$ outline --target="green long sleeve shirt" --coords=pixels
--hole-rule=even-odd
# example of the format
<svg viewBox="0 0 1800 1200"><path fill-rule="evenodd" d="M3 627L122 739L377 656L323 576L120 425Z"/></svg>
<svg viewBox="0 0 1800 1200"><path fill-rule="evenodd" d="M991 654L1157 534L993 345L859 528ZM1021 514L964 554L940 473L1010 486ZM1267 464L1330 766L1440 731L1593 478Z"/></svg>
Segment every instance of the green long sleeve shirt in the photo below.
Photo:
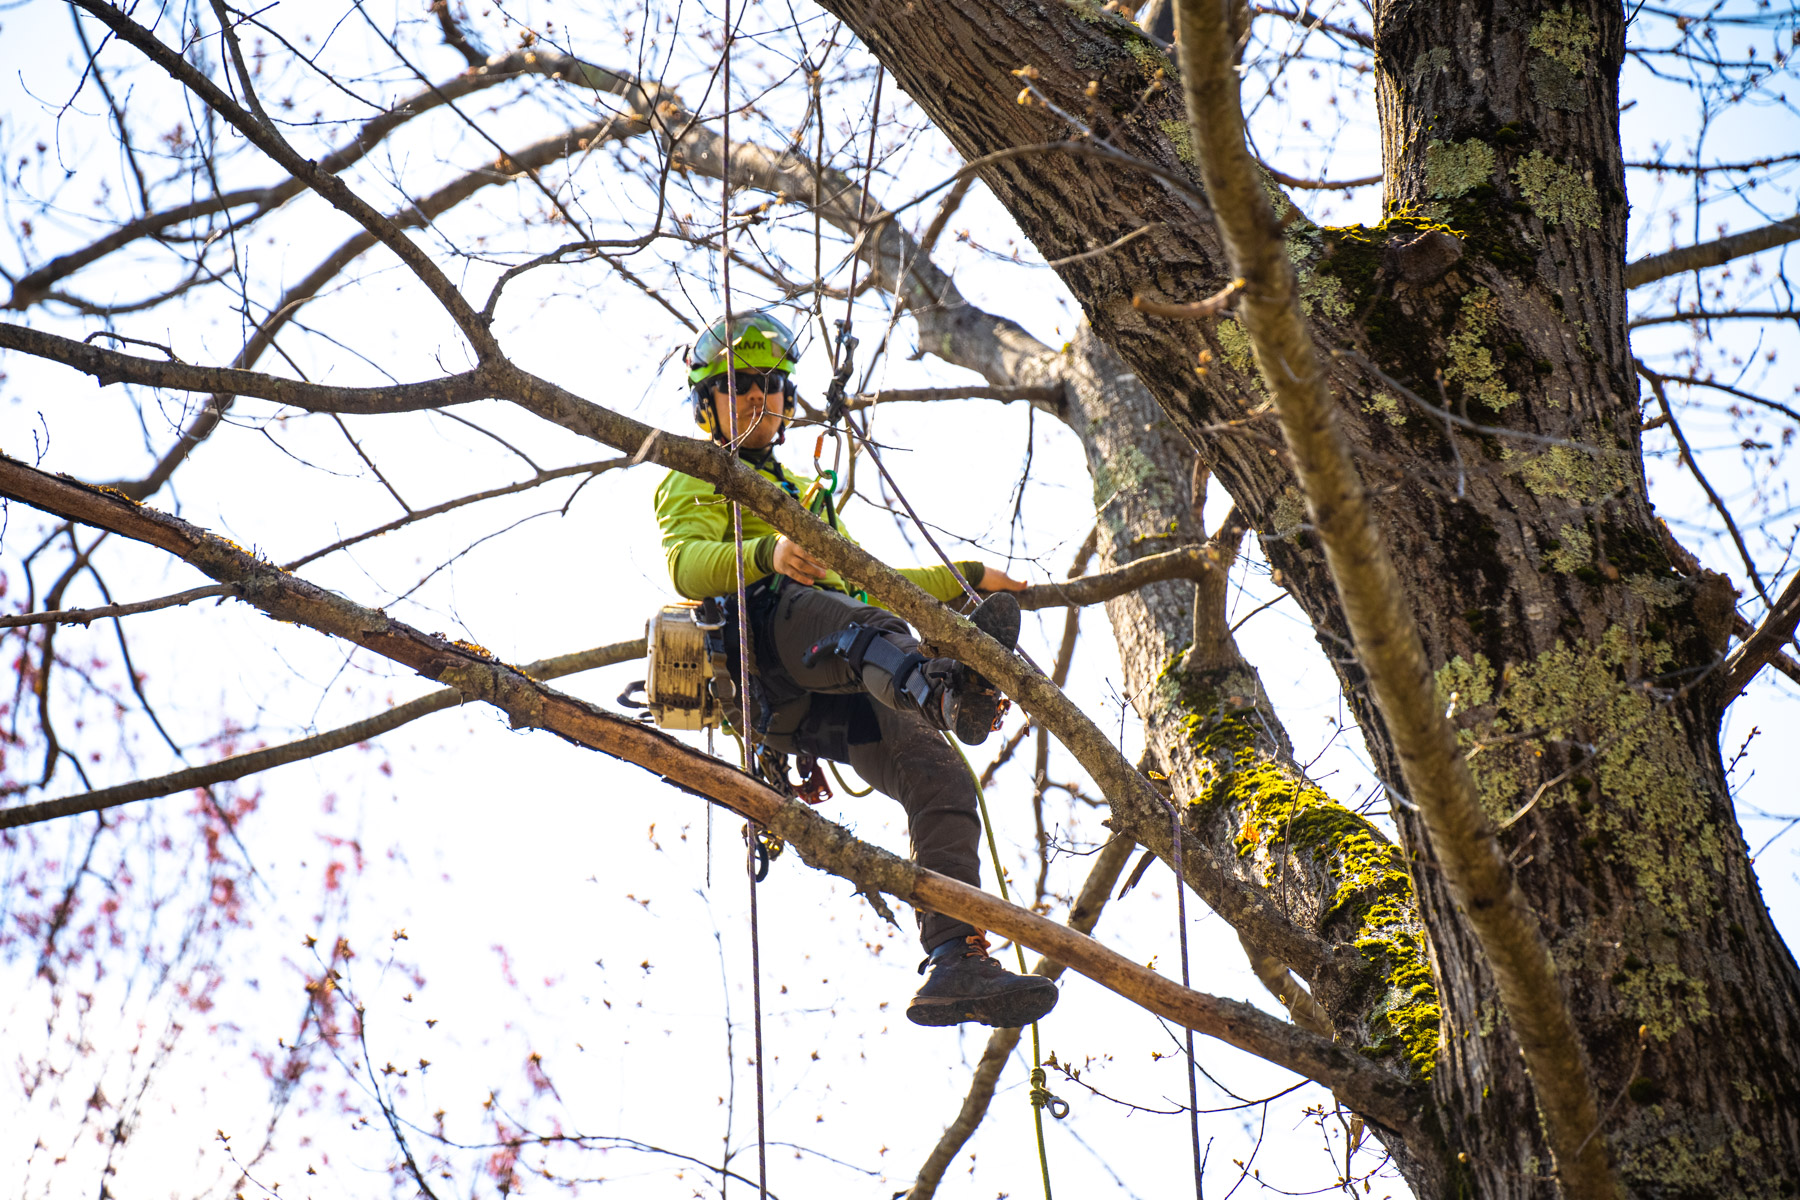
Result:
<svg viewBox="0 0 1800 1200"><path fill-rule="evenodd" d="M728 501L709 482L671 471L658 487L654 501L670 579L681 595L690 599L733 593L737 587L736 553ZM742 518L747 585L773 573L774 549L780 534L754 513L745 508ZM949 602L961 596L963 591L948 567L942 566L901 568L899 572L939 600ZM760 473L799 499L814 480L783 470L770 454L757 467ZM834 569L818 585L854 595L858 588L846 583ZM978 587L986 570L980 562L957 562L958 569ZM825 514L841 536L854 541L835 514ZM823 495L813 501L815 516L825 512Z"/></svg>

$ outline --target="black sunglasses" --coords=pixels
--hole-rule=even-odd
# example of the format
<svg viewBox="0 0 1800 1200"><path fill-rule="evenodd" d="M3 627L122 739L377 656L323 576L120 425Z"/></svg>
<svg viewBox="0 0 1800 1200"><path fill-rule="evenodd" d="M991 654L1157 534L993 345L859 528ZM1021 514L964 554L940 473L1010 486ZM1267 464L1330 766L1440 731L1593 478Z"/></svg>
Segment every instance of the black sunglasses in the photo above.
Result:
<svg viewBox="0 0 1800 1200"><path fill-rule="evenodd" d="M776 369L763 372L736 370L729 376L720 375L714 381L719 390L725 390L729 378L735 381L736 394L742 395L758 388L767 394L783 391L788 377L785 372Z"/></svg>

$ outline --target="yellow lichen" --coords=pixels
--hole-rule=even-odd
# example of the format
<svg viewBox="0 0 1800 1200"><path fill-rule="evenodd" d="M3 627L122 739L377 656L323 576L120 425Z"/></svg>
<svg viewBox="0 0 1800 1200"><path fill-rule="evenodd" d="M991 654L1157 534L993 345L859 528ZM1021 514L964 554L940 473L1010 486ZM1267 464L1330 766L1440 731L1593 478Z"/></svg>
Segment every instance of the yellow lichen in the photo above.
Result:
<svg viewBox="0 0 1800 1200"><path fill-rule="evenodd" d="M1454 714L1483 805L1492 817L1503 823L1535 798L1542 811L1569 804L1585 833L1579 850L1570 846L1562 853L1591 853L1613 865L1635 890L1629 911L1630 947L1597 951L1622 964L1613 981L1634 1019L1660 1040L1711 1012L1705 984L1683 971L1676 960L1678 935L1694 930L1713 910L1726 847L1719 828L1709 817L1707 780L1694 777L1680 722L1641 682L1667 669L1673 656L1667 644L1635 635L1625 625L1614 625L1595 643L1560 644L1527 662L1508 665L1496 690L1493 667L1481 656L1447 662L1437 673L1440 699L1459 694ZM1570 765L1561 781L1536 796L1550 755ZM1579 946L1558 951L1579 956Z"/></svg>

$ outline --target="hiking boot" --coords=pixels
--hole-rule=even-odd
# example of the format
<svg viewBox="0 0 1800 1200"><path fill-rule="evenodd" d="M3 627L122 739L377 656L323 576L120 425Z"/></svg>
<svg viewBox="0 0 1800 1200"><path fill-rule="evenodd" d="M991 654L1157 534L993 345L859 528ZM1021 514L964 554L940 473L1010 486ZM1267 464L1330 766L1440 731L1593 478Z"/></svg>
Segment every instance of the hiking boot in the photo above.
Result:
<svg viewBox="0 0 1800 1200"><path fill-rule="evenodd" d="M938 696L940 712L935 715L940 728L952 730L960 741L967 745L980 745L993 730L1001 711L1002 698L998 688L971 667L951 660L933 660L925 669L929 678L940 662L948 665L938 669L944 676ZM1021 625L1021 614L1016 597L1009 592L996 592L981 603L970 616L972 623L1010 651L1016 647Z"/></svg>
<svg viewBox="0 0 1800 1200"><path fill-rule="evenodd" d="M1018 1027L1038 1021L1055 1007L1060 995L1055 983L1043 976L1012 974L990 955L985 935L979 933L945 942L931 951L919 969L930 974L908 1006L907 1017L916 1024L938 1028L972 1021L994 1027Z"/></svg>

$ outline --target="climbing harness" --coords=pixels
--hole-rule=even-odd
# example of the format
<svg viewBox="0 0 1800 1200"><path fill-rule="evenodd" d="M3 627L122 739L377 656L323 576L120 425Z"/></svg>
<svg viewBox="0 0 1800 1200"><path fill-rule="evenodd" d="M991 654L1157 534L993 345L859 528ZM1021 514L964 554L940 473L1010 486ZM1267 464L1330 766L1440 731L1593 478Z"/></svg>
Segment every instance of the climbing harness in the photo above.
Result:
<svg viewBox="0 0 1800 1200"><path fill-rule="evenodd" d="M1045 1200L1052 1200L1052 1190L1042 1120L1043 1113L1047 1108L1054 1119L1063 1120L1070 1111L1068 1103L1050 1092L1047 1085L1047 1074L1042 1064L1038 1022L1031 1024L1032 1058L1029 1097L1031 1103ZM991 819L980 777L960 745L946 734L945 740L958 753L975 785L983 827L1000 894L1003 901L1011 903L1005 875L998 852ZM1015 940L1014 947L1020 974L1028 973L1022 945Z"/></svg>

